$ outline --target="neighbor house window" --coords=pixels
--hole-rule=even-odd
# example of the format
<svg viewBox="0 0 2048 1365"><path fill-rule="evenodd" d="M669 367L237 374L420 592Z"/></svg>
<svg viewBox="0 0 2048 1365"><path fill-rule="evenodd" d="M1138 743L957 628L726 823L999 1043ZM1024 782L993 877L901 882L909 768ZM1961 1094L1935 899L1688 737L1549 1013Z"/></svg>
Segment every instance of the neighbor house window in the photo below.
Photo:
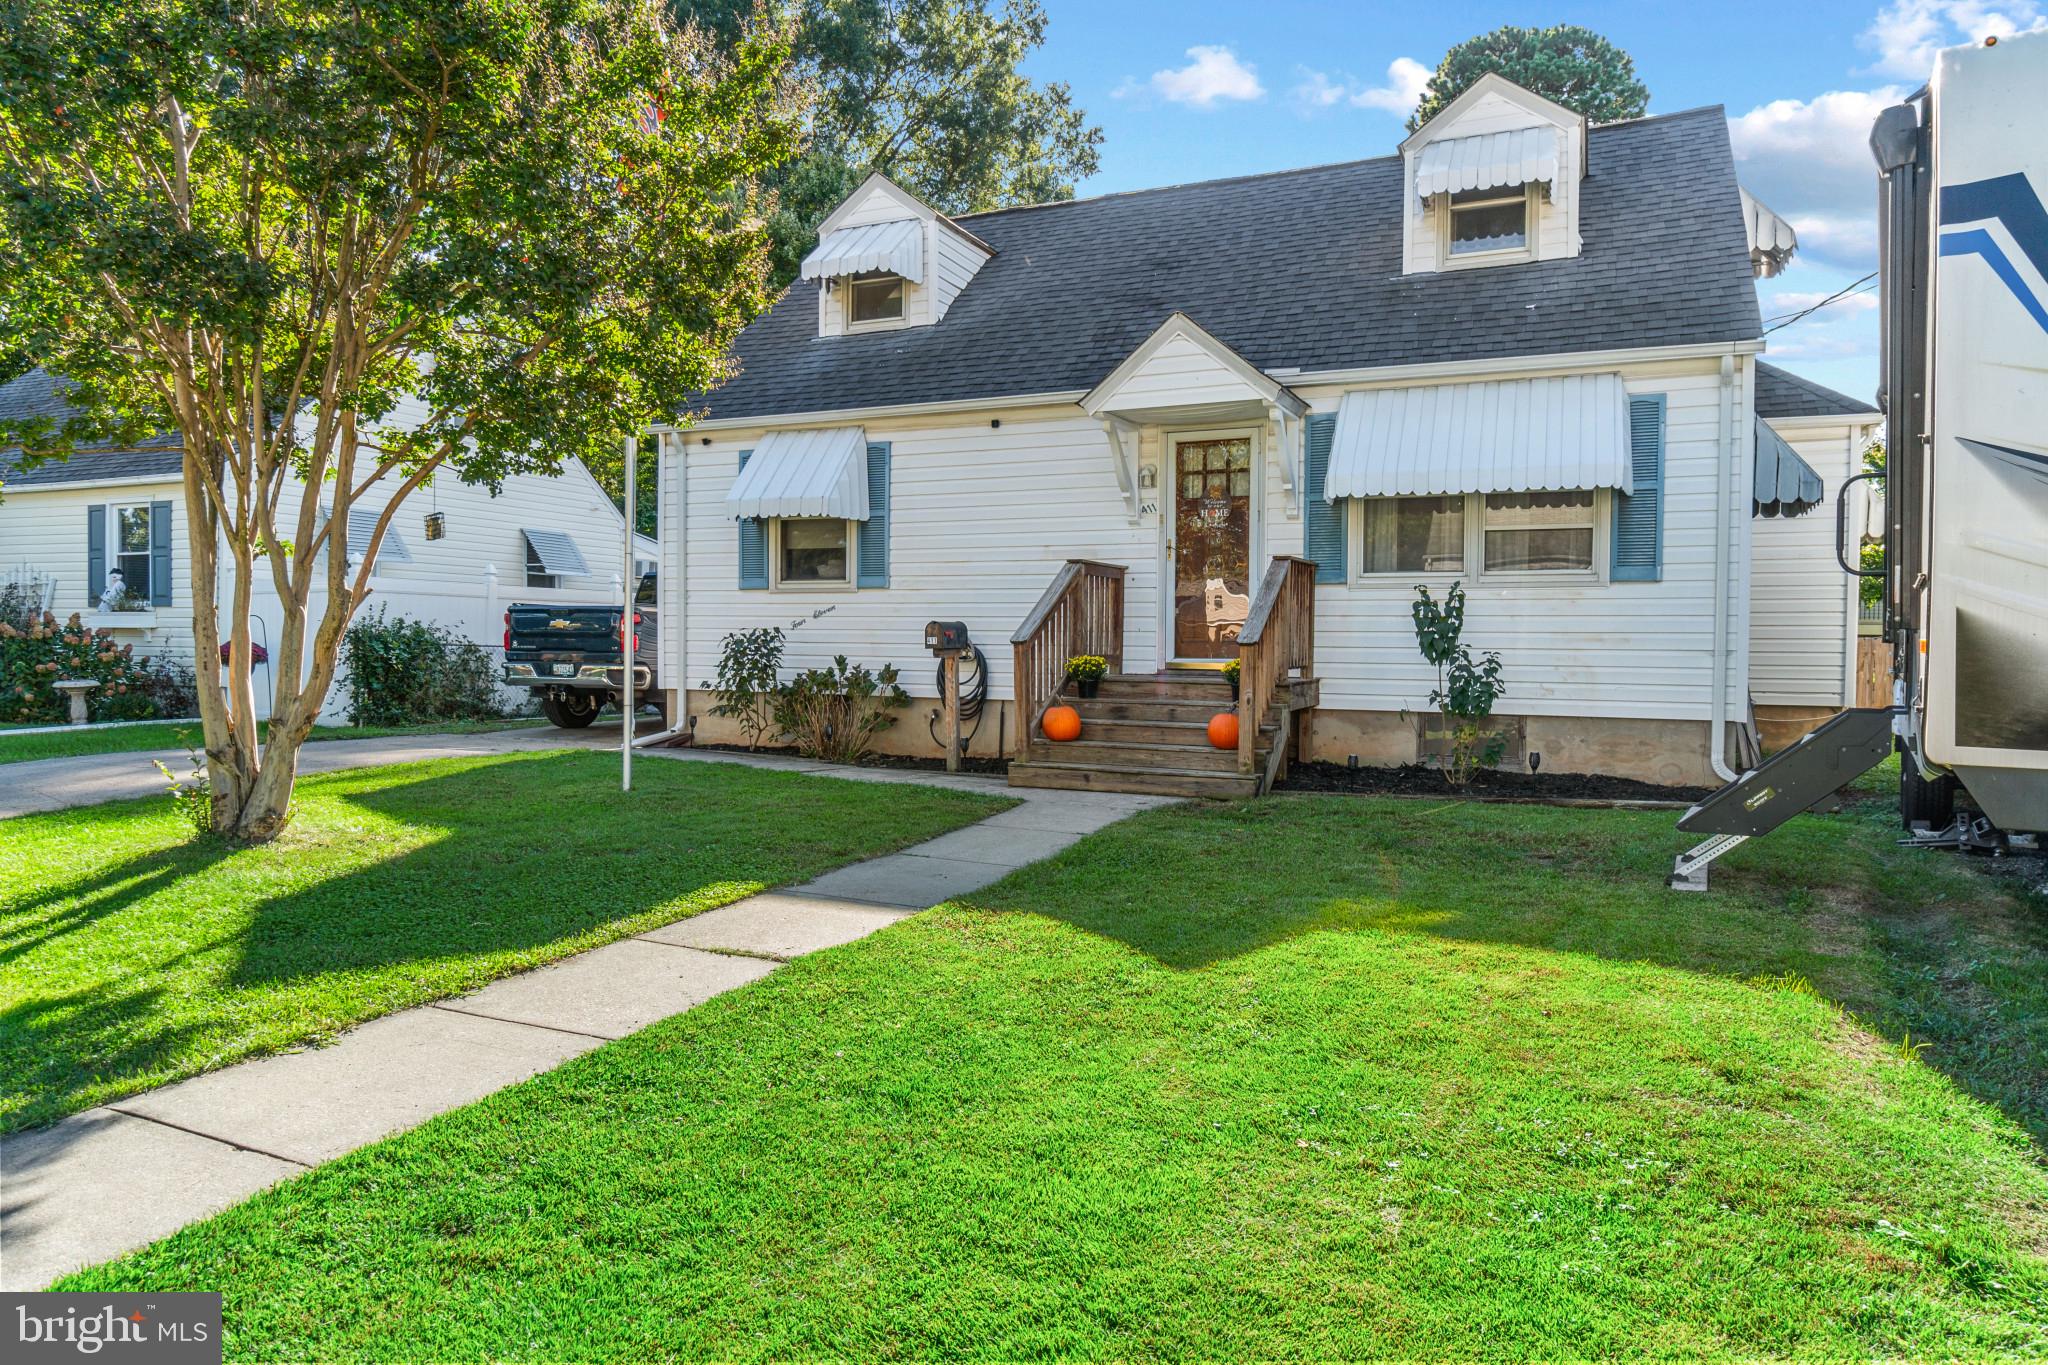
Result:
<svg viewBox="0 0 2048 1365"><path fill-rule="evenodd" d="M526 587L552 589L560 586L558 576L548 572L547 565L530 541L526 544Z"/></svg>
<svg viewBox="0 0 2048 1365"><path fill-rule="evenodd" d="M803 518L782 520L777 523L776 563L778 584L785 585L845 584L849 582L850 542L849 523L838 519Z"/></svg>
<svg viewBox="0 0 2048 1365"><path fill-rule="evenodd" d="M904 314L904 279L896 274L854 278L850 283L850 321L857 324L901 319Z"/></svg>
<svg viewBox="0 0 2048 1365"><path fill-rule="evenodd" d="M113 507L109 512L113 520L112 535L115 556L113 566L119 570L128 597L144 602L151 601L151 543L152 539L151 506L146 504Z"/></svg>
<svg viewBox="0 0 2048 1365"><path fill-rule="evenodd" d="M1484 568L1489 571L1514 571L1591 570L1594 566L1595 495L1589 490L1486 494L1484 516Z"/></svg>
<svg viewBox="0 0 2048 1365"><path fill-rule="evenodd" d="M1449 211L1449 252L1454 255L1525 249L1528 244L1528 198L1524 189L1518 188L1510 192L1494 189L1457 192L1451 196Z"/></svg>
<svg viewBox="0 0 2048 1365"><path fill-rule="evenodd" d="M1367 574L1457 572L1463 571L1467 498L1461 495L1379 498L1364 500L1364 539L1360 570Z"/></svg>

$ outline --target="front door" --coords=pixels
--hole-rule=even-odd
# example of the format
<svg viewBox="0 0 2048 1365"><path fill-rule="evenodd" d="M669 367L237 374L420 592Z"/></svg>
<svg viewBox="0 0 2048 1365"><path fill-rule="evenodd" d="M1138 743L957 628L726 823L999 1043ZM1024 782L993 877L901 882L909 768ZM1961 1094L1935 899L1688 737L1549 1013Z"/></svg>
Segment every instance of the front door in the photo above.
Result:
<svg viewBox="0 0 2048 1365"><path fill-rule="evenodd" d="M1184 661L1236 658L1236 637L1247 619L1250 602L1251 516L1253 477L1252 441L1249 434L1223 437L1177 438L1172 442L1174 458L1172 540L1169 557L1173 578L1173 657Z"/></svg>

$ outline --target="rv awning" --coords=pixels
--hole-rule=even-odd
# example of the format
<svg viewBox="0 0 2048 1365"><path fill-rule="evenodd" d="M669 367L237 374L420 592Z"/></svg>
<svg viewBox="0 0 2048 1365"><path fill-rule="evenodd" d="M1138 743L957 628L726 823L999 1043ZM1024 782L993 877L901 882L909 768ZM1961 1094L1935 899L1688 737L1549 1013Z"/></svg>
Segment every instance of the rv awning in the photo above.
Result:
<svg viewBox="0 0 2048 1365"><path fill-rule="evenodd" d="M843 277L885 270L917 283L923 281L923 223L915 218L841 229L829 233L802 262L801 277L806 280Z"/></svg>
<svg viewBox="0 0 2048 1365"><path fill-rule="evenodd" d="M1533 182L1555 185L1560 160L1558 131L1552 127L1539 127L1440 140L1424 146L1416 163L1416 193L1424 198L1443 193L1521 186Z"/></svg>
<svg viewBox="0 0 2048 1365"><path fill-rule="evenodd" d="M379 515L377 510L352 506L348 513L347 557L350 562L359 562L368 549ZM387 528L379 549L378 558L379 564L396 563L411 563L412 559L407 546L395 527Z"/></svg>
<svg viewBox="0 0 2048 1365"><path fill-rule="evenodd" d="M1345 394L1339 411L1322 497L1336 498L1608 488L1633 493L1627 394L1619 374L1607 373L1361 391Z"/></svg>
<svg viewBox="0 0 2048 1365"><path fill-rule="evenodd" d="M870 513L864 427L852 427L770 432L756 443L725 499L726 514L738 518L783 517L819 517L866 521Z"/></svg>
<svg viewBox="0 0 2048 1365"><path fill-rule="evenodd" d="M1823 502L1825 495L1823 479L1760 417L1755 423L1753 515L1767 517L1794 517L1811 510Z"/></svg>
<svg viewBox="0 0 2048 1365"><path fill-rule="evenodd" d="M525 528L522 533L534 558L540 562L543 571L549 575L577 577L589 575L589 569L573 539L566 533L554 530Z"/></svg>

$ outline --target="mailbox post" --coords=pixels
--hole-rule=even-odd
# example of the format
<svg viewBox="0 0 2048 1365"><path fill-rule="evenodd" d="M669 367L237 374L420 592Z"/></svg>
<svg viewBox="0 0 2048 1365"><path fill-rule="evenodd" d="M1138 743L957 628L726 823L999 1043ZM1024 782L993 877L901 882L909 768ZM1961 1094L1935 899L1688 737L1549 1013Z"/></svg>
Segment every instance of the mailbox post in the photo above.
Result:
<svg viewBox="0 0 2048 1365"><path fill-rule="evenodd" d="M959 658L972 647L966 626L961 622L931 621L925 627L925 645L942 662L941 698L942 716L941 722L947 772L959 772L961 760L961 720L959 686Z"/></svg>

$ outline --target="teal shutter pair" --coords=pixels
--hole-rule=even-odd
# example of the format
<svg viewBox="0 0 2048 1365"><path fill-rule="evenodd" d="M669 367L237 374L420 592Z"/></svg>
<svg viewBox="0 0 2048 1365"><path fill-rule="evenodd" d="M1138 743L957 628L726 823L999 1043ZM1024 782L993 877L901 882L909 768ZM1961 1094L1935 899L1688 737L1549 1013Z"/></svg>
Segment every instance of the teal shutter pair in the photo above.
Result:
<svg viewBox="0 0 2048 1365"><path fill-rule="evenodd" d="M1317 414L1306 418L1305 429L1302 496L1304 528L1304 557L1316 563L1316 583L1344 583L1347 574L1348 510L1344 500L1326 501L1324 495L1337 415Z"/></svg>
<svg viewBox="0 0 2048 1365"><path fill-rule="evenodd" d="M886 588L889 583L889 545L891 444L886 442L869 443L866 450L868 492L870 507L868 519L858 525L856 552L856 584L863 588ZM738 525L739 588L744 589L767 589L770 581L767 544L767 528L761 518L740 518ZM739 466L743 470L753 451L740 451Z"/></svg>
<svg viewBox="0 0 2048 1365"><path fill-rule="evenodd" d="M150 529L150 598L152 606L172 605L172 504L168 501L151 502ZM107 504L88 505L87 550L87 582L88 608L97 607L105 591L109 550L109 517Z"/></svg>

